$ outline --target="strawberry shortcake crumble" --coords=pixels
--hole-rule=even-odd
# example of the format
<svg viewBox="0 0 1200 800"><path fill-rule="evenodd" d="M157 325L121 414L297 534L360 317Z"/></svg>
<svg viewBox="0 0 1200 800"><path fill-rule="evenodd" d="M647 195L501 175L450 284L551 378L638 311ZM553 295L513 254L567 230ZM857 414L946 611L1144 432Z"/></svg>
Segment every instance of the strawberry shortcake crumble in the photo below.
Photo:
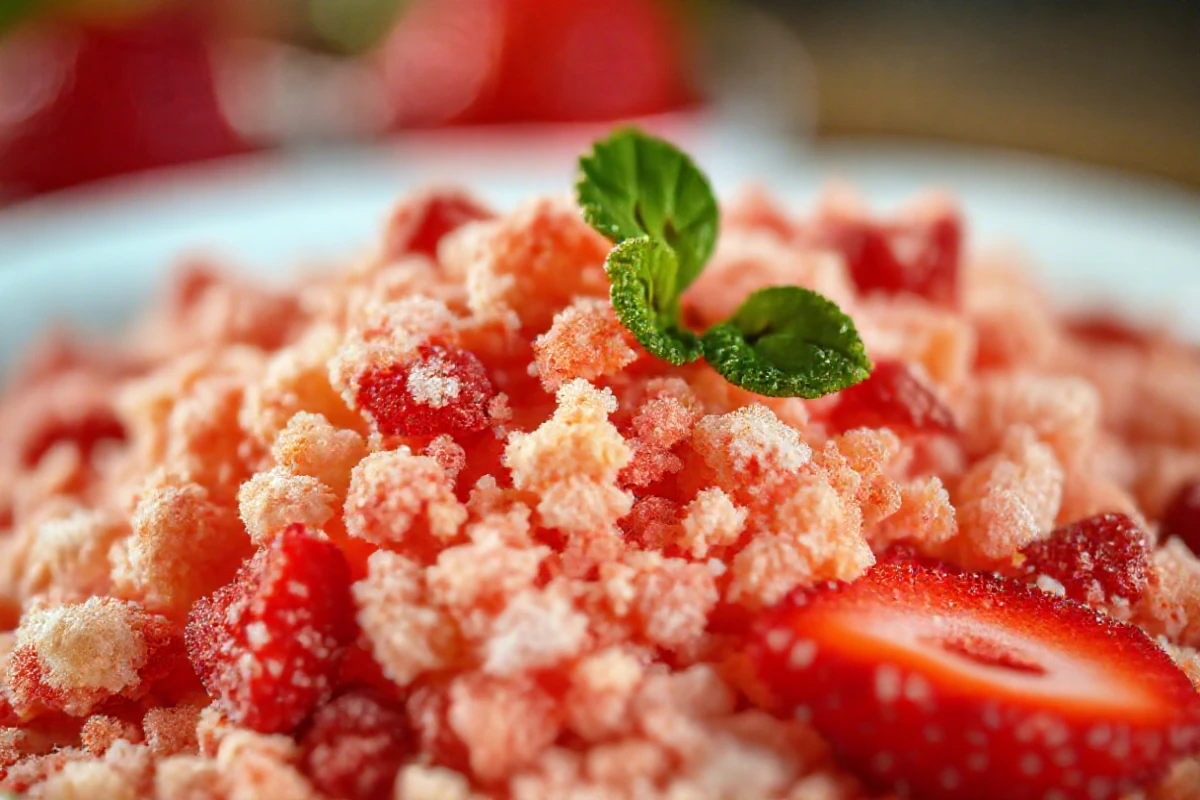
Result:
<svg viewBox="0 0 1200 800"><path fill-rule="evenodd" d="M261 287L206 262L183 265L159 305L120 340L102 345L60 332L31 352L0 400L0 790L27 798L354 800L897 800L1187 800L1200 789L1200 357L1168 336L1056 313L1014 264L965 254L962 215L949 199L932 195L880 218L844 189L832 190L811 214L793 215L757 189L718 208L700 171L669 144L630 130L616 133L583 159L577 196L537 199L502 214L462 191L430 190L402 201L372 251L340 272L308 275L287 289Z"/></svg>

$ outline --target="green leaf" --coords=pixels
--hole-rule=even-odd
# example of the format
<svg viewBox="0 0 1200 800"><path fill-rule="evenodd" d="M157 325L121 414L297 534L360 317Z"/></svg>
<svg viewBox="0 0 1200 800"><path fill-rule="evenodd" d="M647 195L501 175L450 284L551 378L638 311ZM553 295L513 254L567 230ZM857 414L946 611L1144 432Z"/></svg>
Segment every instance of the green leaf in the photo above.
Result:
<svg viewBox="0 0 1200 800"><path fill-rule="evenodd" d="M606 268L611 284L610 298L617 318L650 353L674 365L681 365L696 360L700 353L698 337L678 324L678 281L679 267L674 251L664 243L646 236L625 240L612 249L606 261Z"/></svg>
<svg viewBox="0 0 1200 800"><path fill-rule="evenodd" d="M0 34L4 34L10 28L14 27L38 10L39 0L0 0ZM3 800L3 795L0 795L0 800Z"/></svg>
<svg viewBox="0 0 1200 800"><path fill-rule="evenodd" d="M800 287L782 286L758 290L746 300L731 319L708 330L702 338L703 353L707 361L730 382L759 394L780 397L794 396L811 399L847 388L866 379L872 366L853 322L836 304L816 292Z"/></svg>
<svg viewBox="0 0 1200 800"><path fill-rule="evenodd" d="M579 159L580 174L576 187L578 201L589 224L615 243L641 236L647 236L666 243L674 250L678 260L675 289L680 294L697 277L712 254L717 237L718 211L714 194L707 179L686 154L668 142L648 135L634 128L623 128L595 144L592 153Z"/></svg>

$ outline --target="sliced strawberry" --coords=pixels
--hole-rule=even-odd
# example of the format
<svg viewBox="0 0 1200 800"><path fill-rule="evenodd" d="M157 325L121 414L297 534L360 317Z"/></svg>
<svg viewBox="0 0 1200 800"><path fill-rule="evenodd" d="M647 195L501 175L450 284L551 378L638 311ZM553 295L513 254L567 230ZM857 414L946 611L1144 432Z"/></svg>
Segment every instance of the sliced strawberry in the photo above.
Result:
<svg viewBox="0 0 1200 800"><path fill-rule="evenodd" d="M1174 760L1200 750L1200 698L1185 675L1139 630L1014 581L974 573L954 574L908 562L882 562L857 581L797 593L757 622L750 649L761 679L783 706L793 709L826 737L838 758L868 783L909 798L986 800L1109 800L1158 778Z"/></svg>
<svg viewBox="0 0 1200 800"><path fill-rule="evenodd" d="M1020 568L1033 581L1044 575L1062 585L1068 598L1083 603L1134 603L1140 599L1147 584L1150 567L1150 557L1147 537L1138 524L1124 514L1111 513L1093 516L1055 529L1047 539L1034 543L1023 551L1026 560Z"/></svg>
<svg viewBox="0 0 1200 800"><path fill-rule="evenodd" d="M469 222L488 219L494 215L464 192L449 190L435 190L416 195L397 207L388 223L385 234L385 252L391 259L412 253L419 253L436 260L438 245L444 236Z"/></svg>
<svg viewBox="0 0 1200 800"><path fill-rule="evenodd" d="M1160 526L1161 538L1177 537L1183 541L1193 553L1200 554L1200 480L1195 480L1186 483L1178 489L1162 515Z"/></svg>
<svg viewBox="0 0 1200 800"><path fill-rule="evenodd" d="M487 409L496 392L481 362L469 351L437 345L428 345L420 348L418 357L412 361L369 372L359 379L357 402L383 435L426 436L463 434L483 430L490 424Z"/></svg>
<svg viewBox="0 0 1200 800"><path fill-rule="evenodd" d="M859 427L887 427L900 432L925 433L955 433L959 426L952 410L944 404L926 383L919 378L906 363L898 361L880 361L875 366L867 380L839 393L839 401L830 415L830 425L839 432Z"/></svg>
<svg viewBox="0 0 1200 800"><path fill-rule="evenodd" d="M314 707L329 697L345 647L354 640L355 630L348 563L339 549L326 538L297 524L287 528L244 565L233 581L194 605L184 634L190 659L205 688L233 721L264 733L289 732L305 719Z"/></svg>

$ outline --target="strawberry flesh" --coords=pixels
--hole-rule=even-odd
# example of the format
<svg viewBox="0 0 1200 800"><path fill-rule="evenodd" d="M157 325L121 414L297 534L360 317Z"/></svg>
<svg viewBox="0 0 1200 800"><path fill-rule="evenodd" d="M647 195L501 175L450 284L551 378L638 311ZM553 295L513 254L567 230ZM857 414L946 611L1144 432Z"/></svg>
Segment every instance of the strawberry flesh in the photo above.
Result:
<svg viewBox="0 0 1200 800"><path fill-rule="evenodd" d="M1068 598L1083 603L1093 604L1121 602L1136 603L1141 597L1146 587L1150 570L1150 556L1147 538L1137 523L1124 514L1111 513L1092 516L1055 529L1047 539L1036 542L1022 552L1026 559L1021 568L1028 578L1035 580L1040 576L1049 577L1062 585Z"/></svg>
<svg viewBox="0 0 1200 800"><path fill-rule="evenodd" d="M339 696L316 711L301 741L306 772L316 787L327 795L350 800L388 800L391 796L396 774L409 753L410 736L404 712L368 689L355 689Z"/></svg>
<svg viewBox="0 0 1200 800"><path fill-rule="evenodd" d="M1138 629L1014 581L974 573L954 574L908 561L879 563L859 581L797 592L757 622L749 649L760 678L780 706L811 722L828 741L839 760L871 786L907 797L986 800L1110 800L1155 780L1177 759L1200 750L1200 698L1185 675Z"/></svg>
<svg viewBox="0 0 1200 800"><path fill-rule="evenodd" d="M68 419L58 419L34 430L24 445L22 461L26 467L36 466L44 455L54 446L63 442L74 442L84 460L89 458L101 441L123 441L126 437L125 428L110 408L85 408L78 416Z"/></svg>
<svg viewBox="0 0 1200 800"><path fill-rule="evenodd" d="M1200 555L1200 479L1183 484L1175 494L1164 512L1161 520L1160 535L1162 539L1176 537L1183 541L1194 554Z"/></svg>
<svg viewBox="0 0 1200 800"><path fill-rule="evenodd" d="M417 358L407 363L395 364L366 373L360 379L356 398L359 405L375 423L380 433L387 435L414 436L459 435L483 430L489 426L488 405L497 394L482 364L473 353L458 348L428 345L421 347Z"/></svg>
<svg viewBox="0 0 1200 800"><path fill-rule="evenodd" d="M492 213L463 193L452 191L434 191L416 197L400 205L393 214L389 221L385 235L385 250L388 257L395 258L410 254L421 254L436 260L438 246L445 236L467 223L492 218Z"/></svg>
<svg viewBox="0 0 1200 800"><path fill-rule="evenodd" d="M861 427L887 427L899 432L952 434L958 431L958 424L954 414L922 380L918 378L906 363L898 361L880 361L875 367L867 380L839 393L839 401L830 414L830 425L839 432Z"/></svg>
<svg viewBox="0 0 1200 800"><path fill-rule="evenodd" d="M234 722L264 733L283 733L293 731L315 707L329 698L344 651L356 634L348 563L339 548L322 535L292 524L243 566L233 581L194 605L184 634L189 658L208 693Z"/></svg>
<svg viewBox="0 0 1200 800"><path fill-rule="evenodd" d="M937 304L952 305L957 302L963 231L961 216L953 207L938 207L920 217L892 223L880 223L869 219L850 217L834 217L825 221L822 236L845 260L851 278L861 293L913 294Z"/></svg>

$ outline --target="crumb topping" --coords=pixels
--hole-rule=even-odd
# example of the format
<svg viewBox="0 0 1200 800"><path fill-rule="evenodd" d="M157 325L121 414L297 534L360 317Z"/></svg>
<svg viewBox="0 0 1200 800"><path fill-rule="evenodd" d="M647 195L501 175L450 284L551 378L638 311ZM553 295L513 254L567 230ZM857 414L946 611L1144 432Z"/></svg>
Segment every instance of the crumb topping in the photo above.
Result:
<svg viewBox="0 0 1200 800"><path fill-rule="evenodd" d="M0 789L33 798L454 800L571 798L861 800L864 785L803 708L787 709L756 671L746 633L788 599L844 582L858 588L896 564L938 563L954 574L999 573L1042 602L1074 603L1105 624L1131 623L1195 685L1200 685L1200 565L1191 528L1200 478L1200 368L1191 349L1162 335L1103 335L1060 316L1006 258L960 254L961 223L953 206L932 199L880 221L842 189L825 196L814 215L793 217L759 191L726 208L712 264L681 298L681 318L697 330L727 317L751 290L780 283L810 287L833 298L851 315L882 378L849 398L765 398L731 385L702 360L676 368L648 355L614 316L604 264L611 246L565 198L540 199L498 214L459 190L431 190L405 201L376 247L346 269L267 291L204 263L183 269L162 305L119 346L57 340L38 350L0 398L0 617ZM909 680L896 665L870 673L868 692L840 703L922 703L936 687ZM1139 788L1152 800L1184 800L1200 792L1200 762L1188 757ZM830 656L822 643L787 639L784 666L802 672ZM965 759L930 779L951 792L973 766ZM886 772L902 755L890 747L871 766ZM943 728L912 735L945 748Z"/></svg>

